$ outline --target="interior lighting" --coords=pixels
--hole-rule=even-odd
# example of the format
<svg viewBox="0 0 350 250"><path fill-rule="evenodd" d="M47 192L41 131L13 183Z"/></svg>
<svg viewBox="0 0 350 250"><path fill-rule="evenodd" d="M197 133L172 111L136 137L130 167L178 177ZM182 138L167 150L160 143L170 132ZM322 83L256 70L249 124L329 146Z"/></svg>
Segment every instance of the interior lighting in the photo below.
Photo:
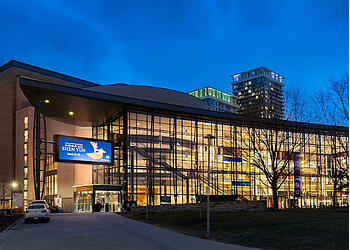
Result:
<svg viewBox="0 0 350 250"><path fill-rule="evenodd" d="M51 102L47 99L46 98L44 102L46 103L48 103Z"/></svg>
<svg viewBox="0 0 350 250"><path fill-rule="evenodd" d="M16 188L17 187L17 183L14 182L11 184L13 188Z"/></svg>
<svg viewBox="0 0 350 250"><path fill-rule="evenodd" d="M74 112L73 111L69 111L69 115L72 115L70 116L74 115Z"/></svg>

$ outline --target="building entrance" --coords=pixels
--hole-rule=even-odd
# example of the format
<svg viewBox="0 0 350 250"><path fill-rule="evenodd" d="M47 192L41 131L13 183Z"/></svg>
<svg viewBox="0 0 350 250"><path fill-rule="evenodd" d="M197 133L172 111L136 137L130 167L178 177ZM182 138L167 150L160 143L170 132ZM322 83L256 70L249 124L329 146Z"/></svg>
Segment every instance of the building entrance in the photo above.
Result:
<svg viewBox="0 0 350 250"><path fill-rule="evenodd" d="M95 211L104 212L118 212L122 210L122 204L121 185L85 185L83 186L77 186L73 187L74 189L74 212L77 213L91 212Z"/></svg>
<svg viewBox="0 0 350 250"><path fill-rule="evenodd" d="M121 210L121 202L122 202L121 198L120 191L96 191L95 196L95 200L94 204L99 204L100 208L100 212L120 212Z"/></svg>

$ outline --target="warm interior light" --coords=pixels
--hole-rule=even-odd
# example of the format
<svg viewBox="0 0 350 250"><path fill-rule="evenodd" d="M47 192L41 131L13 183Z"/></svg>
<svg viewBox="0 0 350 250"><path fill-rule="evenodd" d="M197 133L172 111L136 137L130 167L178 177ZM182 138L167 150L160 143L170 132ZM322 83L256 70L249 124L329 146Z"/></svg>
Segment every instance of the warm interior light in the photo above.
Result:
<svg viewBox="0 0 350 250"><path fill-rule="evenodd" d="M71 111L69 113L69 115L73 116L71 115L75 114Z"/></svg>
<svg viewBox="0 0 350 250"><path fill-rule="evenodd" d="M43 102L47 103L51 102L47 99Z"/></svg>
<svg viewBox="0 0 350 250"><path fill-rule="evenodd" d="M12 183L12 187L15 188L16 188L17 184L18 183Z"/></svg>

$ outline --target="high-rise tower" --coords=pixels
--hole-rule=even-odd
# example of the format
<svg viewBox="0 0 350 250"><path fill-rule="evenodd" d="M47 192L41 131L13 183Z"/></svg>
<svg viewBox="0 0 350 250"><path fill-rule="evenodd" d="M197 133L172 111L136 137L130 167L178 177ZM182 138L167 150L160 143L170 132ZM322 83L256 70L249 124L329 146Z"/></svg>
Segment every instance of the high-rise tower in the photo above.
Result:
<svg viewBox="0 0 350 250"><path fill-rule="evenodd" d="M264 118L283 118L284 112L284 104L283 87L285 86L282 82L284 77L264 67L260 67L255 69L239 73L232 75L233 95L239 96L238 103L240 108L238 113L252 116L256 116Z"/></svg>

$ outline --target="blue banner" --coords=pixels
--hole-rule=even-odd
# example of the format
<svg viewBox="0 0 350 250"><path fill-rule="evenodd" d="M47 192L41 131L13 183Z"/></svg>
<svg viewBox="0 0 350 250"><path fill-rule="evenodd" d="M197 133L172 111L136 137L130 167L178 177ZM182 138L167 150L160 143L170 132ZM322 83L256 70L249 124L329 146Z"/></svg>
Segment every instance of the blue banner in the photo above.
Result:
<svg viewBox="0 0 350 250"><path fill-rule="evenodd" d="M299 153L295 153L294 156L294 196L296 197L300 197L301 195L301 185L300 170L300 166Z"/></svg>
<svg viewBox="0 0 350 250"><path fill-rule="evenodd" d="M242 162L242 159L237 157L228 157L224 156L223 159L223 161L238 162Z"/></svg>
<svg viewBox="0 0 350 250"><path fill-rule="evenodd" d="M232 185L237 186L250 186L250 181L232 181Z"/></svg>
<svg viewBox="0 0 350 250"><path fill-rule="evenodd" d="M112 154L113 147L112 146L112 142L89 139L70 137L65 137L57 136L56 141L57 146L56 153L56 161L68 161L84 163L103 164L112 164L113 159Z"/></svg>

